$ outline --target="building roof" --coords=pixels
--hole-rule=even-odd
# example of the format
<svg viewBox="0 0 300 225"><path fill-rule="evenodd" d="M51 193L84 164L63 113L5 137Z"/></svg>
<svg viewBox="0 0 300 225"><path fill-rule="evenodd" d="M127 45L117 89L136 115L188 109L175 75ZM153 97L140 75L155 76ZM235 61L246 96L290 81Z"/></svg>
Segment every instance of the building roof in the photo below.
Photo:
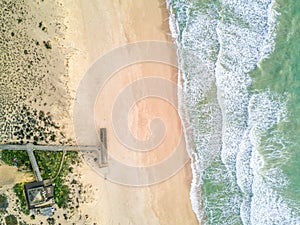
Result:
<svg viewBox="0 0 300 225"><path fill-rule="evenodd" d="M38 182L34 182L28 183L24 185L26 199L28 206L29 209L39 208L41 207L50 206L54 204L54 188L51 180L50 179Z"/></svg>

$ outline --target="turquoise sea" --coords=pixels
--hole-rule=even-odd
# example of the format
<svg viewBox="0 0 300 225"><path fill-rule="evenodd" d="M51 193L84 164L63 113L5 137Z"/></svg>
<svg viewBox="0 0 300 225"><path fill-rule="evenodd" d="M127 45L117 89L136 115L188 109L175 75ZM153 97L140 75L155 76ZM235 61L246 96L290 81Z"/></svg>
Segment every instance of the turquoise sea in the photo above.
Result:
<svg viewBox="0 0 300 225"><path fill-rule="evenodd" d="M201 224L253 224L272 225L283 224L287 225L300 224L300 22L300 1L284 0L218 0L167 0L170 13L170 27L178 48L178 55L180 68L179 83L184 88L180 94L180 113L184 123L188 149L192 157L193 181L190 196L194 210Z"/></svg>

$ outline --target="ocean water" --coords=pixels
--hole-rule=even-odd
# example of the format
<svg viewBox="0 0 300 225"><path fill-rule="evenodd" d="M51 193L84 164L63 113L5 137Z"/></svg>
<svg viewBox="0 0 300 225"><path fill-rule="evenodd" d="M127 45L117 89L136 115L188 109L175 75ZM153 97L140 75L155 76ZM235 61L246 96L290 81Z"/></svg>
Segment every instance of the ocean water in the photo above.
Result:
<svg viewBox="0 0 300 225"><path fill-rule="evenodd" d="M175 41L178 47L178 56L180 68L178 82L184 89L179 94L180 112L184 125L188 147L192 160L193 179L190 196L193 208L201 224L260 224L264 225L285 224L300 224L300 69L300 1L284 0L218 0L168 0L167 4L170 12L170 27Z"/></svg>

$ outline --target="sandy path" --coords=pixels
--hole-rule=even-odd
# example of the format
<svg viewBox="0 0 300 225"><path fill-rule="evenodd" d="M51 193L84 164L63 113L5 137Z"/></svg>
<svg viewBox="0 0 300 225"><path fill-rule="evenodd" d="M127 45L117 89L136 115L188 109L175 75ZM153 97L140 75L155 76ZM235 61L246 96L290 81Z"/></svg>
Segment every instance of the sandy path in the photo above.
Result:
<svg viewBox="0 0 300 225"><path fill-rule="evenodd" d="M137 41L153 40L170 41L167 18L168 14L161 2L157 0L125 1L105 0L89 1L81 0L73 1L69 0L64 4L69 14L66 22L69 28L66 43L75 50L75 54L69 59L69 68L70 79L68 83L70 90L74 97L79 83L89 66L100 56L115 48L125 44ZM182 170L171 178L161 183L146 187L134 187L118 185L103 179L88 166L84 164L80 170L82 174L82 183L87 184L92 184L95 198L93 202L84 204L80 207L81 213L91 215L85 224L124 224L150 225L161 224L198 224L195 216L192 210L189 198L189 191L191 180L190 164L186 164ZM166 133L160 146L146 153L132 151L125 146L116 138L111 124L112 116L111 112L113 105L121 90L136 80L154 76L160 77L176 83L177 79L176 71L173 67L152 63L142 63L127 67L115 74L99 95L95 103L96 127L107 127L109 153L121 161L134 166L150 165L161 161L169 155L176 146L182 132L180 121L175 108L166 102L156 98L151 98L138 101L131 109L127 116L129 128L133 135L140 140L146 140L151 136L150 123L153 118L160 117L165 124ZM131 91L132 97L139 91L147 89L146 83ZM176 93L172 93L175 101L176 101Z"/></svg>

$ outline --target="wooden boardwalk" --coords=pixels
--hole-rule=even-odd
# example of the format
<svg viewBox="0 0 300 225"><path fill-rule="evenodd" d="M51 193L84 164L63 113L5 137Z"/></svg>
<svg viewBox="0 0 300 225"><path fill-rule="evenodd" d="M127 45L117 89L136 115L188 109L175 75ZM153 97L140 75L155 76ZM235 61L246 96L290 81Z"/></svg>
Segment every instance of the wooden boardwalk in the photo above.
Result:
<svg viewBox="0 0 300 225"><path fill-rule="evenodd" d="M5 144L0 144L0 149L7 150L27 150L27 146L29 145L31 146L33 150L55 151L84 151L90 152L88 151L99 151L99 146L73 146L69 145L64 146L60 145L34 145L30 143L28 144L23 145Z"/></svg>
<svg viewBox="0 0 300 225"><path fill-rule="evenodd" d="M31 163L32 169L33 167L34 174L36 178L36 179L38 182L43 181L43 179L40 172L35 156L34 156L32 144L28 144L26 145L27 149L27 152Z"/></svg>
<svg viewBox="0 0 300 225"><path fill-rule="evenodd" d="M70 151L91 152L97 152L99 157L98 156L99 166L101 168L106 167L108 166L107 145L107 139L106 128L101 128L100 131L100 145L98 146L79 146L65 145L67 146L59 145L35 145L31 143L25 144L26 145L4 144L0 144L0 149L5 150L26 150L28 154L34 173L35 176L37 181L43 181L34 153L35 150L40 151L63 151L63 155L60 168L61 168L66 151Z"/></svg>
<svg viewBox="0 0 300 225"><path fill-rule="evenodd" d="M99 151L99 146L68 146L42 145L34 145L30 143L24 145L4 144L0 144L0 149L5 150L26 150L28 154L34 173L35 176L37 181L43 181L36 159L34 155L34 151L36 150L41 151L63 151L65 155L66 150L67 151L73 151L90 152L99 152L100 159L101 155L101 150L100 152ZM99 160L100 162L99 168L104 166L101 163L102 160ZM61 166L63 162L62 160L61 164Z"/></svg>

